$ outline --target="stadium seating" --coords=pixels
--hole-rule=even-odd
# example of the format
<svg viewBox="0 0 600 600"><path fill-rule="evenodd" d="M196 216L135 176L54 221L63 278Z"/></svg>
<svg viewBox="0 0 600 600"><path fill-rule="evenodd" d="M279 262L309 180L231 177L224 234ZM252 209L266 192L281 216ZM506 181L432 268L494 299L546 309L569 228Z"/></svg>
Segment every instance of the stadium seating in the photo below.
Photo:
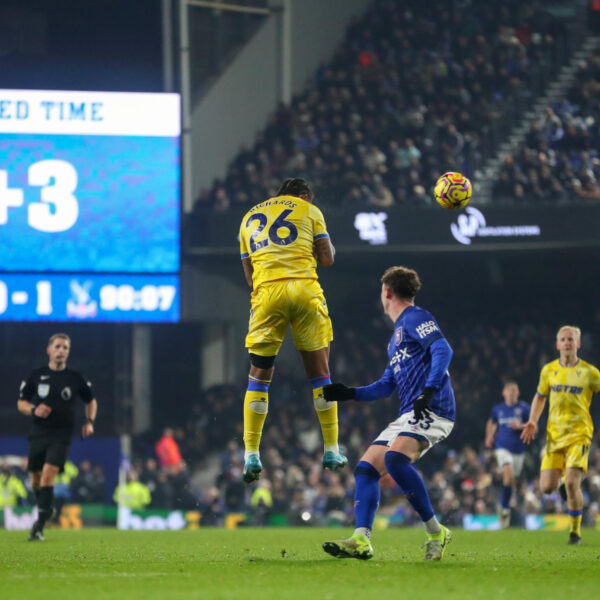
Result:
<svg viewBox="0 0 600 600"><path fill-rule="evenodd" d="M592 202L600 200L600 159L598 152L600 141L600 104L598 100L598 93L600 86L600 50L587 61L583 61L574 77L574 84L556 105L548 107L542 119L533 121L522 144L515 155L506 156L493 190L495 200L517 204L525 202L542 203Z"/></svg>
<svg viewBox="0 0 600 600"><path fill-rule="evenodd" d="M538 3L531 0L498 4L478 0L463 7L458 3L377 0L364 16L349 25L345 39L330 62L322 64L304 90L295 96L290 106L279 106L251 148L241 148L224 177L199 194L195 207L196 214L207 210L243 212L248 207L274 194L280 181L291 174L310 178L319 192L319 202L331 209L337 205L380 206L430 203L430 189L441 172L458 169L468 175L477 168L535 94L540 91L561 60L568 54L568 33L564 21L557 20Z"/></svg>

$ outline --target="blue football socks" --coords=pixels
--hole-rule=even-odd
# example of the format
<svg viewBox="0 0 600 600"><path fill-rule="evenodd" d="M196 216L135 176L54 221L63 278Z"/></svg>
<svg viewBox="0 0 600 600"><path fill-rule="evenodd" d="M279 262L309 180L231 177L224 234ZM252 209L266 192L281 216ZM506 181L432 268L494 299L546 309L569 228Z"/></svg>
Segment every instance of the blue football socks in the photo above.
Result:
<svg viewBox="0 0 600 600"><path fill-rule="evenodd" d="M426 522L434 517L434 513L429 496L422 478L417 471L410 463L410 458L402 453L391 451L385 453L385 464L388 472L401 489L414 509L419 515L422 521Z"/></svg>
<svg viewBox="0 0 600 600"><path fill-rule="evenodd" d="M360 461L354 471L356 487L355 494L355 503L354 508L356 524L356 528L364 528L371 530L380 499L380 490L379 483L380 475L376 469L369 463L365 461Z"/></svg>
<svg viewBox="0 0 600 600"><path fill-rule="evenodd" d="M510 502L512 494L512 486L504 486L503 484L501 493L500 504L502 508L507 509L510 507Z"/></svg>

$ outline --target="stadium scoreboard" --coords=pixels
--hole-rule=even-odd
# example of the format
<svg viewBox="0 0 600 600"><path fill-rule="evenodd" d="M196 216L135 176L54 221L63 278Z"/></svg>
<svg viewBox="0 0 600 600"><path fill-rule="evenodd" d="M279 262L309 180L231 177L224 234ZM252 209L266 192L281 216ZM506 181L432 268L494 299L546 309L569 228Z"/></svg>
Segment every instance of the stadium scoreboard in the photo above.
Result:
<svg viewBox="0 0 600 600"><path fill-rule="evenodd" d="M0 90L0 320L103 321L177 321L179 317L180 223L180 100L178 94L16 90Z"/></svg>

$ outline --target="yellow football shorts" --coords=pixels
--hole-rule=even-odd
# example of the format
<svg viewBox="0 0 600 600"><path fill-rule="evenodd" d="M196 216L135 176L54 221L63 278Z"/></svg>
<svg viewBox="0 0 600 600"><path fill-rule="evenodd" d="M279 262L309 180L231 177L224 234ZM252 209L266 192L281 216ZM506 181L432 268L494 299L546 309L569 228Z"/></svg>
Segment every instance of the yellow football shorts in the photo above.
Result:
<svg viewBox="0 0 600 600"><path fill-rule="evenodd" d="M332 326L323 292L317 280L311 279L286 279L261 284L252 294L249 327L245 345L251 353L263 356L276 356L290 324L295 344L300 351L314 351L328 346L333 338Z"/></svg>
<svg viewBox="0 0 600 600"><path fill-rule="evenodd" d="M569 445L552 452L546 451L542 459L541 470L552 469L559 469L564 474L566 468L580 468L585 474L588 469L588 460L591 442L589 438L583 437Z"/></svg>

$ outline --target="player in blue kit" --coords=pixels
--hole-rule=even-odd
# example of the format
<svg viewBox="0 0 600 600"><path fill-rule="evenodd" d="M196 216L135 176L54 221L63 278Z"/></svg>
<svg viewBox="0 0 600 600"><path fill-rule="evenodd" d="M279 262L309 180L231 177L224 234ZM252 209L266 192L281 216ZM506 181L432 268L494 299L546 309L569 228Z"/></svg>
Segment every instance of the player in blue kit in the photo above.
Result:
<svg viewBox="0 0 600 600"><path fill-rule="evenodd" d="M490 417L486 425L486 434L485 445L489 448L495 447L495 454L498 465L502 470L502 489L500 503L499 517L502 528L507 528L510 524L510 502L516 481L522 470L524 459L525 445L520 438L522 430L529 419L530 409L528 404L519 400L519 387L515 381L506 381L503 387L502 394L504 402L494 406Z"/></svg>
<svg viewBox="0 0 600 600"><path fill-rule="evenodd" d="M355 501L355 531L350 538L323 543L323 550L338 558L370 559L373 555L371 532L380 497L379 478L387 473L395 480L423 522L427 533L425 560L440 560L451 537L450 530L438 522L422 478L412 464L421 457L434 445L445 439L453 429L456 413L454 394L447 371L452 355L452 351L433 316L427 311L414 305L414 299L421 286L417 271L396 265L386 270L382 277L381 300L384 311L394 324L394 332L388 346L389 362L381 378L369 386L353 388L340 383L333 383L323 387L326 401L370 401L389 396L396 390L400 403L398 418L390 423L371 444L362 457L354 472L356 484Z"/></svg>

